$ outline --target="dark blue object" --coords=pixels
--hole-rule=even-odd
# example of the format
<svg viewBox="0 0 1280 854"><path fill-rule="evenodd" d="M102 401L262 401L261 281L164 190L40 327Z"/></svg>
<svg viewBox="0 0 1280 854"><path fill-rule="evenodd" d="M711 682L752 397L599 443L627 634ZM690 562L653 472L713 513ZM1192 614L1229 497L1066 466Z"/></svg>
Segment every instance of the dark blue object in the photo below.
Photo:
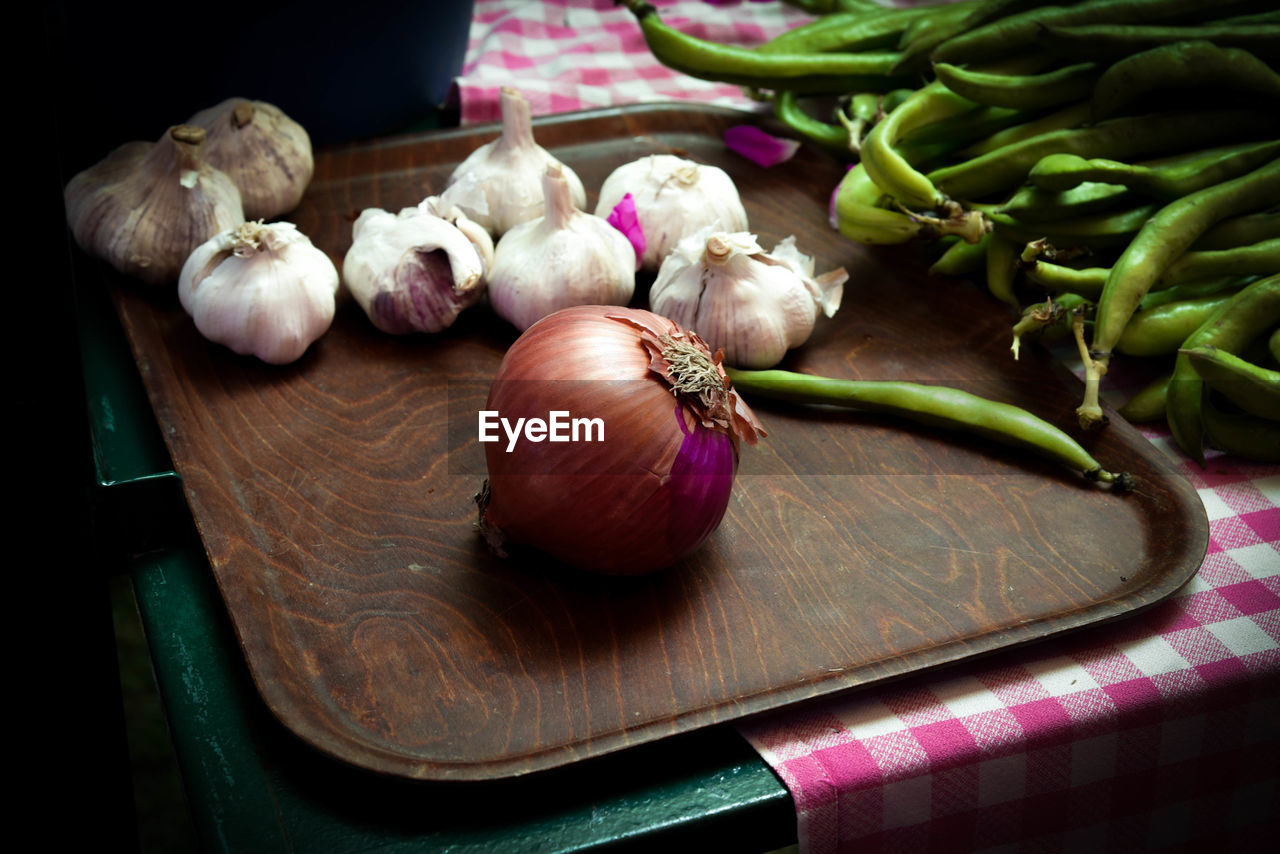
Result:
<svg viewBox="0 0 1280 854"><path fill-rule="evenodd" d="M81 0L59 0L52 34L55 65L68 70L58 101L68 173L87 167L124 141L158 139L168 127L231 96L271 102L305 127L317 146L389 134L432 117L445 103L464 60L473 6L472 0L365 0L357 3L287 0L265 0L250 4L189 4L148 0L118 4Z"/></svg>

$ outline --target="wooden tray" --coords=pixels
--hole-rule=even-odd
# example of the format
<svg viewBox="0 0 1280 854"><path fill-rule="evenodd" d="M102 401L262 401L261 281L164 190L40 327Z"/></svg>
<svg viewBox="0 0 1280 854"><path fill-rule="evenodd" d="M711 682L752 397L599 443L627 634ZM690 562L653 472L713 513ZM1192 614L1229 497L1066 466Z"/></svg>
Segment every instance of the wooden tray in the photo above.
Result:
<svg viewBox="0 0 1280 854"><path fill-rule="evenodd" d="M484 465L475 425L490 379L514 332L481 304L444 335L393 337L378 333L351 301L342 304L332 330L292 367L270 367L203 341L171 293L156 295L106 276L253 677L268 706L289 729L322 751L359 766L415 779L482 779L526 773L1020 644L1133 612L1173 592L1199 567L1207 544L1207 522L1198 496L1147 441L1118 418L1089 442L1104 466L1136 475L1137 493L1119 497L1051 464L981 440L948 436L883 417L843 412L804 413L756 401L771 437L747 452L723 526L694 557L664 573L634 580L586 576L542 563L506 562L490 555L471 526ZM842 310L782 367L831 375L944 382L1023 406L1069 428L1080 385L1036 346L1015 363L1008 354L1010 315L970 283L928 278L918 249L878 253L843 240L827 226L825 203L843 168L806 147L793 161L766 171L724 150L721 134L745 117L733 111L665 105L571 114L538 122L536 138L580 173L592 196L614 166L648 153L673 151L726 168L740 186L753 228L767 246L793 232L821 270L842 265L851 273ZM440 190L453 165L497 131L485 127L383 140L319 153L315 179L293 220L340 264L357 213L370 205L396 211Z"/></svg>

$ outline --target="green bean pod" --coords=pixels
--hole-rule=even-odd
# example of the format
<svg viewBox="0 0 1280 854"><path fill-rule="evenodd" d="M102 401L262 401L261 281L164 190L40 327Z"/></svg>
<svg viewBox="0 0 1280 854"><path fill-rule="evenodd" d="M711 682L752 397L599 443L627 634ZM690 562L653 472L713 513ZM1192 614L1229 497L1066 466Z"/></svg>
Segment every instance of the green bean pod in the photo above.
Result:
<svg viewBox="0 0 1280 854"><path fill-rule="evenodd" d="M1028 280L1056 294L1076 294L1095 301L1101 292L1110 271L1110 267L1098 267L1076 268L1036 259L1024 264L1023 271Z"/></svg>
<svg viewBox="0 0 1280 854"><path fill-rule="evenodd" d="M831 13L791 29L756 47L756 51L762 53L803 53L877 51L888 48L895 48L908 24L912 21L929 15L934 11L927 7L894 8L880 7L876 9L861 9ZM961 5L969 5L972 0L962 0Z"/></svg>
<svg viewBox="0 0 1280 854"><path fill-rule="evenodd" d="M1170 265L1153 286L1153 290L1177 284L1227 276L1265 275L1280 269L1280 238L1274 238L1251 245L1222 250L1198 250L1188 251Z"/></svg>
<svg viewBox="0 0 1280 854"><path fill-rule="evenodd" d="M869 178L863 163L856 163L846 173L836 191L833 205L836 226L841 235L857 242L872 245L888 245L905 243L927 234L924 222L900 211L886 209L879 204L885 193Z"/></svg>
<svg viewBox="0 0 1280 854"><path fill-rule="evenodd" d="M1106 158L1086 158L1067 153L1050 154L1036 163L1027 175L1029 183L1040 189L1065 192L1091 182L1120 185L1155 198L1170 201L1217 183L1246 174L1280 155L1280 139L1225 146L1172 157L1146 164L1129 164Z"/></svg>
<svg viewBox="0 0 1280 854"><path fill-rule="evenodd" d="M988 237L985 268L988 291L996 298L1017 308L1018 301L1014 293L1014 288L1018 267L1019 245L997 233L993 233Z"/></svg>
<svg viewBox="0 0 1280 854"><path fill-rule="evenodd" d="M1078 63L1035 74L1020 75L980 71L941 62L933 66L934 74L951 90L973 101L984 105L1022 109L1036 109L1053 107L1075 102L1092 95L1102 70L1095 62Z"/></svg>
<svg viewBox="0 0 1280 854"><path fill-rule="evenodd" d="M1153 214L1160 209L1157 205L1142 205L1137 207L1059 221L1027 223L1002 213L994 212L986 215L994 231L1009 239L1024 243L1045 239L1057 247L1084 246L1094 249L1123 245L1136 236Z"/></svg>
<svg viewBox="0 0 1280 854"><path fill-rule="evenodd" d="M1233 354L1212 346L1199 346L1178 351L1187 356L1192 366L1209 389L1218 393L1244 411L1263 418L1280 421L1280 372L1262 367Z"/></svg>
<svg viewBox="0 0 1280 854"><path fill-rule="evenodd" d="M856 150L848 127L829 124L812 117L800 107L796 94L790 91L779 91L774 94L774 115L796 133L840 156L847 157Z"/></svg>
<svg viewBox="0 0 1280 854"><path fill-rule="evenodd" d="M1264 61L1275 63L1280 56L1280 24L1263 22L1212 22L1179 26L1161 25L1134 25L1119 27L1106 24L1087 24L1068 26L1045 25L1037 35L1037 41L1041 46L1073 57L1101 62L1111 62L1152 48L1192 39L1202 39L1220 46L1245 49Z"/></svg>
<svg viewBox="0 0 1280 854"><path fill-rule="evenodd" d="M1037 46L1039 38L1046 28L1076 25L1135 24L1168 22L1204 14L1207 10L1203 0L1086 0L1069 6L1053 6L1032 9L997 19L945 41L934 50L932 57L936 62L967 63L1020 53ZM1248 0L1221 0L1213 4L1215 14L1222 15L1234 8L1250 6Z"/></svg>
<svg viewBox="0 0 1280 854"><path fill-rule="evenodd" d="M988 233L975 243L960 239L951 244L937 260L929 268L930 274L954 276L968 276L985 269L987 253L987 247L992 235Z"/></svg>
<svg viewBox="0 0 1280 854"><path fill-rule="evenodd" d="M1162 421L1166 415L1166 404L1168 388L1173 373L1169 372L1158 377L1136 392L1116 411L1127 421L1135 423Z"/></svg>
<svg viewBox="0 0 1280 854"><path fill-rule="evenodd" d="M1147 223L1113 266L1099 303L1091 349L1097 358L1106 358L1141 300L1175 260L1180 256L1212 225L1228 217L1256 210L1280 198L1280 158L1240 177L1190 194L1161 208Z"/></svg>
<svg viewBox="0 0 1280 854"><path fill-rule="evenodd" d="M1209 251L1236 248L1262 243L1280 237L1280 208L1271 210L1229 218L1215 225L1193 243L1192 249Z"/></svg>
<svg viewBox="0 0 1280 854"><path fill-rule="evenodd" d="M1241 138L1253 138L1280 130L1280 113L1269 115L1250 110L1229 109L1162 113L1144 116L1111 119L1096 125L1076 127L1052 132L1011 144L961 163L934 170L924 177L937 191L958 199L978 199L1022 184L1033 167L1046 156L1066 153L1088 158L1095 157L1119 158L1157 156L1173 150L1202 147Z"/></svg>
<svg viewBox="0 0 1280 854"><path fill-rule="evenodd" d="M1088 452L1066 433L1020 407L988 399L951 387L902 382L835 379L778 370L750 371L726 369L736 391L749 397L753 394L796 403L841 406L894 415L928 425L978 435L1050 458L1083 474L1090 479L1114 484L1123 491L1132 487L1129 475L1108 473Z"/></svg>
<svg viewBox="0 0 1280 854"><path fill-rule="evenodd" d="M1151 218L1114 264L1098 303L1086 372L1084 398L1077 410L1082 426L1088 427L1103 420L1097 398L1100 381L1108 366L1112 351L1137 307L1152 286L1190 245L1213 224L1227 217L1258 209L1280 197L1280 158L1243 176L1191 194L1167 205Z"/></svg>
<svg viewBox="0 0 1280 854"><path fill-rule="evenodd" d="M1020 123L997 131L982 139L976 141L957 152L958 159L969 160L1048 133L1076 128L1087 121L1090 109L1089 101L1082 101L1055 109L1046 114L1031 117Z"/></svg>
<svg viewBox="0 0 1280 854"><path fill-rule="evenodd" d="M1280 99L1280 75L1248 51L1239 48L1223 47L1205 40L1192 40L1172 43L1141 52L1120 60L1100 74L1093 92L1093 119L1098 121L1125 113L1144 101L1156 90L1179 88L1219 87L1224 91L1272 103L1272 110Z"/></svg>
<svg viewBox="0 0 1280 854"><path fill-rule="evenodd" d="M920 89L872 129L864 141L860 152L861 160L871 180L885 192L903 204L924 209L941 207L946 201L927 178L913 167L896 148L900 140L913 129L954 117L977 108L974 103L951 92L940 82L936 81Z"/></svg>
<svg viewBox="0 0 1280 854"><path fill-rule="evenodd" d="M1007 201L990 205L970 204L971 208L985 212L1003 214L1023 223L1052 222L1056 220L1071 219L1094 215L1137 205L1133 192L1124 186L1097 182L1086 182L1069 189L1060 191L1046 190L1030 184L1019 187Z"/></svg>
<svg viewBox="0 0 1280 854"><path fill-rule="evenodd" d="M654 7L644 0L618 0L634 14L651 52L663 65L694 77L770 91L787 90L803 94L840 93L851 91L886 91L909 84L909 76L889 74L898 54L892 52L838 53L762 53L749 48L715 43L686 34L662 21Z"/></svg>
<svg viewBox="0 0 1280 854"><path fill-rule="evenodd" d="M1201 411L1205 440L1209 445L1236 456L1264 463L1280 463L1280 421L1259 417L1247 412L1229 411L1217 403L1212 395L1207 395Z"/></svg>
<svg viewBox="0 0 1280 854"><path fill-rule="evenodd" d="M1217 310L1213 316L1187 338L1183 345L1184 349L1212 346L1230 352L1241 350L1245 345L1280 321L1280 273L1248 285ZM1180 353L1176 358L1167 396L1166 419L1176 442L1183 451L1203 467L1205 427L1203 419L1204 383L1186 355Z"/></svg>
<svg viewBox="0 0 1280 854"><path fill-rule="evenodd" d="M1232 293L1220 293L1193 299L1166 303L1144 311L1137 311L1130 320L1115 346L1116 351L1133 357L1161 356L1175 354L1191 334L1233 297Z"/></svg>

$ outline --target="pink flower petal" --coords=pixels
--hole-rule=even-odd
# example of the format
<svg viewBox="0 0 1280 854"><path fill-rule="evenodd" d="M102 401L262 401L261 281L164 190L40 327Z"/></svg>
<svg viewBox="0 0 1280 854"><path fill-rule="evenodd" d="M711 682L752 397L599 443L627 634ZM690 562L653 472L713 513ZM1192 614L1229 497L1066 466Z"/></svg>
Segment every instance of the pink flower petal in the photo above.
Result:
<svg viewBox="0 0 1280 854"><path fill-rule="evenodd" d="M621 232L631 243L635 251L637 268L638 270L647 244L645 236L637 215L633 198L631 194L627 192L611 211L607 218L607 222Z"/></svg>
<svg viewBox="0 0 1280 854"><path fill-rule="evenodd" d="M731 150L763 167L767 168L786 161L794 156L800 145L798 141L776 137L752 125L737 125L726 129L724 135L726 145Z"/></svg>

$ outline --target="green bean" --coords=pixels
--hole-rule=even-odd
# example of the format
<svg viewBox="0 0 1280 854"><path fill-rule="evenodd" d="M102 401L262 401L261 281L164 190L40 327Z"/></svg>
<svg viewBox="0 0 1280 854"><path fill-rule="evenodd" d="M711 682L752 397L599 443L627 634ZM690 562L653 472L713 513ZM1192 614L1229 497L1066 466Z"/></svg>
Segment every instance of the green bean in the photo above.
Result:
<svg viewBox="0 0 1280 854"><path fill-rule="evenodd" d="M955 240L929 268L929 273L937 275L962 276L970 275L985 269L987 246L992 236L988 233L975 243L960 239Z"/></svg>
<svg viewBox="0 0 1280 854"><path fill-rule="evenodd" d="M1237 293L1208 320L1187 338L1182 347L1189 349L1210 345L1230 352L1239 350L1256 337L1280 321L1280 273L1252 283ZM1203 382L1186 355L1180 353L1176 358L1167 396L1166 418L1174 438L1179 447L1203 467L1204 463Z"/></svg>
<svg viewBox="0 0 1280 854"><path fill-rule="evenodd" d="M1129 164L1106 158L1086 158L1066 153L1050 154L1036 163L1028 174L1028 182L1041 189L1065 191L1090 182L1100 182L1123 186L1154 197L1170 201L1203 188L1247 173L1280 155L1280 140L1266 140L1225 146L1166 158L1144 164Z"/></svg>
<svg viewBox="0 0 1280 854"><path fill-rule="evenodd" d="M1166 401L1172 373L1168 372L1159 376L1130 397L1117 411L1126 421L1139 423L1163 420L1166 414Z"/></svg>
<svg viewBox="0 0 1280 854"><path fill-rule="evenodd" d="M958 157L966 160L1003 149L1010 145L1043 135L1047 133L1075 128L1088 120L1090 106L1087 100L1054 110L1047 114L1030 118L1026 121L996 132L959 151Z"/></svg>
<svg viewBox="0 0 1280 854"><path fill-rule="evenodd" d="M1223 250L1208 250L1188 251L1169 266L1153 288L1223 276L1243 276L1257 274L1267 274L1280 269L1280 238L1273 238L1253 245Z"/></svg>
<svg viewBox="0 0 1280 854"><path fill-rule="evenodd" d="M1267 343L1269 352L1273 361L1280 364L1280 328L1277 328L1269 337Z"/></svg>
<svg viewBox="0 0 1280 854"><path fill-rule="evenodd" d="M1014 285L1018 268L1019 245L997 233L993 233L987 241L986 263L985 267L987 286L990 293L1001 301L1017 307L1018 302L1014 292Z"/></svg>
<svg viewBox="0 0 1280 854"><path fill-rule="evenodd" d="M953 36L962 26L962 21L972 11L972 6L952 3L931 7L932 13L916 21L908 28L899 44L900 56L892 69L894 73L927 71L929 65L929 56L935 47Z"/></svg>
<svg viewBox="0 0 1280 854"><path fill-rule="evenodd" d="M1196 148L1242 138L1256 137L1271 130L1280 131L1280 113L1272 116L1249 110L1208 110L1162 113L1137 117L1121 117L1092 125L1050 132L1018 142L958 164L934 170L924 177L939 191L952 198L975 199L1021 184L1034 166L1045 156L1065 153L1088 157L1124 158L1160 155L1175 149Z"/></svg>
<svg viewBox="0 0 1280 854"><path fill-rule="evenodd" d="M1246 96L1266 102L1280 101L1280 75L1248 51L1238 48L1222 47L1206 40L1178 41L1123 58L1101 73L1093 90L1093 120L1098 121L1119 115L1146 101L1152 92L1165 89L1216 87L1235 96Z"/></svg>
<svg viewBox="0 0 1280 854"><path fill-rule="evenodd" d="M1026 109L1053 107L1074 102L1087 97L1093 92L1102 70L1095 62L1078 63L1035 74L1020 75L986 72L942 62L933 65L934 74L951 90L978 103L993 106Z"/></svg>
<svg viewBox="0 0 1280 854"><path fill-rule="evenodd" d="M1085 24L1095 25L1164 22L1202 15L1207 11L1203 0L1086 0L1068 7L1046 7L1029 10L995 20L950 39L938 46L931 55L936 62L965 63L1003 56L1024 51L1035 45L1040 34L1046 27ZM1215 15L1238 6L1248 6L1248 0L1220 0L1213 5Z"/></svg>
<svg viewBox="0 0 1280 854"><path fill-rule="evenodd" d="M1089 479L1115 484L1116 488L1126 491L1132 487L1131 476L1107 472L1087 451L1064 432L1020 407L987 399L951 387L902 382L834 379L779 370L747 371L728 369L729 378L737 391L749 397L753 394L802 404L835 405L894 415L929 425L978 435L1043 455L1082 473Z"/></svg>
<svg viewBox="0 0 1280 854"><path fill-rule="evenodd" d="M1280 421L1280 372L1262 367L1233 354L1212 346L1199 346L1181 350L1209 389L1218 393L1244 411L1257 416Z"/></svg>
<svg viewBox="0 0 1280 854"><path fill-rule="evenodd" d="M856 149L852 144L849 130L845 127L828 124L810 116L799 106L796 94L790 91L779 91L774 94L774 113L777 118L798 134L842 156L847 156Z"/></svg>
<svg viewBox="0 0 1280 854"><path fill-rule="evenodd" d="M1211 225L1227 217L1251 211L1280 198L1280 158L1243 176L1192 193L1165 206L1148 222L1113 267L1100 300L1091 350L1099 357L1106 357L1141 300L1172 263Z"/></svg>
<svg viewBox="0 0 1280 854"><path fill-rule="evenodd" d="M1236 456L1264 463L1280 463L1280 421L1259 417L1246 412L1230 412L1219 406L1212 395L1207 395L1201 413L1205 440L1212 446Z"/></svg>
<svg viewBox="0 0 1280 854"><path fill-rule="evenodd" d="M1275 62L1280 41L1280 25L1257 21L1250 23L1213 22L1197 25L1172 26L1158 25L1134 25L1119 27L1107 24L1088 24L1068 26L1045 25L1037 35L1037 41L1044 47L1073 57L1101 62L1110 62L1151 48L1191 39L1204 39L1220 46L1245 49L1264 61Z"/></svg>
<svg viewBox="0 0 1280 854"><path fill-rule="evenodd" d="M1219 278L1205 279L1167 284L1159 281L1140 303L1137 311L1142 312L1169 304L1229 293L1235 293L1257 280L1261 276L1224 276Z"/></svg>
<svg viewBox="0 0 1280 854"><path fill-rule="evenodd" d="M1007 201L988 205L971 203L970 208L988 213L1001 213L1023 223L1035 223L1082 217L1137 205L1133 192L1126 187L1098 182L1084 182L1072 188L1060 191L1046 190L1031 184L1021 186Z"/></svg>
<svg viewBox="0 0 1280 854"><path fill-rule="evenodd" d="M867 175L864 165L860 161L848 170L836 190L834 207L837 229L843 236L861 243L874 245L906 243L924 234L924 223L901 212L881 207L880 202L885 194Z"/></svg>
<svg viewBox="0 0 1280 854"><path fill-rule="evenodd" d="M1166 303L1144 311L1135 312L1115 345L1115 351L1135 357L1174 355L1190 335L1221 307L1233 297L1232 293L1220 293L1194 299Z"/></svg>
<svg viewBox="0 0 1280 854"><path fill-rule="evenodd" d="M914 164L918 149L945 142L946 155L973 142L988 138L993 134L1022 124L1032 119L1034 115L1027 111L1000 107L978 107L967 112L915 128L903 136L898 147L903 156Z"/></svg>
<svg viewBox="0 0 1280 854"><path fill-rule="evenodd" d="M872 129L865 139L860 153L861 161L872 181L893 198L906 205L928 209L939 207L945 202L928 179L911 165L896 148L900 140L913 129L960 115L976 108L974 103L951 92L940 82L936 81L920 89Z"/></svg>
<svg viewBox="0 0 1280 854"><path fill-rule="evenodd" d="M895 47L908 23L930 13L929 7L900 8L881 7L875 10L856 10L832 13L789 30L756 47L758 53L792 53L846 51L869 51Z"/></svg>
<svg viewBox="0 0 1280 854"><path fill-rule="evenodd" d="M1256 244L1280 237L1280 209L1276 209L1229 218L1214 226L1194 243L1192 248L1198 250L1216 250L1234 248Z"/></svg>
<svg viewBox="0 0 1280 854"><path fill-rule="evenodd" d="M790 90L801 94L840 93L851 91L885 91L908 84L910 77L890 75L889 71L898 54L890 52L840 53L762 53L749 48L715 43L686 34L662 21L654 7L644 0L618 0L635 15L651 53L663 64L690 76L765 90Z"/></svg>
<svg viewBox="0 0 1280 854"><path fill-rule="evenodd" d="M1109 267L1074 268L1036 259L1024 265L1023 270L1028 280L1047 289L1054 294L1076 294L1095 300L1101 292L1110 271Z"/></svg>
<svg viewBox="0 0 1280 854"><path fill-rule="evenodd" d="M1111 352L1140 301L1171 264L1211 225L1227 217L1256 209L1280 197L1280 158L1241 177L1195 192L1165 206L1146 224L1114 265L1099 299L1086 373L1085 397L1077 411L1083 427L1098 423L1102 416L1097 401L1098 384L1108 365Z"/></svg>
<svg viewBox="0 0 1280 854"><path fill-rule="evenodd" d="M1118 246L1130 241L1158 209L1158 205L1151 204L1050 222L1025 222L999 212L985 214L995 232L1007 238L1025 243L1043 239L1060 248L1082 246L1094 249Z"/></svg>

